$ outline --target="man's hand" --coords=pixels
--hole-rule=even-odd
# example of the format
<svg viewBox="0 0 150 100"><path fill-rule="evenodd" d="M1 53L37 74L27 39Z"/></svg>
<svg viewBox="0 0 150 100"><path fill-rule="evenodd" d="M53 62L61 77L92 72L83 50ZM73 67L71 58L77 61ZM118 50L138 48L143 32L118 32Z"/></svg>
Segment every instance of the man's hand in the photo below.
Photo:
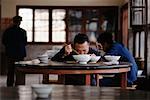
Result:
<svg viewBox="0 0 150 100"><path fill-rule="evenodd" d="M96 48L99 50L103 50L103 47L101 43L97 43L96 41Z"/></svg>
<svg viewBox="0 0 150 100"><path fill-rule="evenodd" d="M67 45L65 45L65 55L68 55L73 51L72 48L71 44Z"/></svg>

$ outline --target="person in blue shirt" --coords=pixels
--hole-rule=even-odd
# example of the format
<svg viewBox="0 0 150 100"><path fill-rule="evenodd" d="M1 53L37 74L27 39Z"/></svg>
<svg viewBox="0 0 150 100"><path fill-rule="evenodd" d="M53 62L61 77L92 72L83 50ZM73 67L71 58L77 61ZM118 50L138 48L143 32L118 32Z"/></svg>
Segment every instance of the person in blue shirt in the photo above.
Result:
<svg viewBox="0 0 150 100"><path fill-rule="evenodd" d="M102 48L105 53L105 55L114 55L121 56L120 62L121 61L123 61L130 62L132 65L130 69L130 70L127 75L128 83L129 84L131 85L132 84L137 80L137 74L138 68L134 58L127 48L122 44L117 42L113 40L112 34L108 32L107 32L100 34L98 38L97 39L99 45L100 43L101 50Z"/></svg>

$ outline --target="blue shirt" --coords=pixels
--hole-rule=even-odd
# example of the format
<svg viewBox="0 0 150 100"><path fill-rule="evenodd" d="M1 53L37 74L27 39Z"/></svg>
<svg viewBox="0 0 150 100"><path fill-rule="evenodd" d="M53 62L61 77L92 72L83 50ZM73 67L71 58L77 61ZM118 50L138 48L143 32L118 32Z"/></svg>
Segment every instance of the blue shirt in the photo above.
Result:
<svg viewBox="0 0 150 100"><path fill-rule="evenodd" d="M136 80L137 80L137 74L138 68L134 58L127 48L121 44L115 42L114 44L113 42L112 48L108 50L106 54L109 55L116 55L121 56L121 59L119 60L126 61L132 63L132 65L129 72L128 73L127 77L128 79L128 83L132 83L131 84Z"/></svg>

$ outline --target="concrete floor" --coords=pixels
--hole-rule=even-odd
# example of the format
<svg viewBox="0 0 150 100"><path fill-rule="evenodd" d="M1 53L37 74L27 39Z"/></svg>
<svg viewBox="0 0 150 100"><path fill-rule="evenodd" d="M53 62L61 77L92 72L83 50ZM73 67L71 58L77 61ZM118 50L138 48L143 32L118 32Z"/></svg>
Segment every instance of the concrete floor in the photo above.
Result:
<svg viewBox="0 0 150 100"><path fill-rule="evenodd" d="M26 85L37 84L42 82L42 75L40 74L27 74L26 77ZM0 76L0 86L6 86L6 82L7 76Z"/></svg>
<svg viewBox="0 0 150 100"><path fill-rule="evenodd" d="M42 83L43 75L41 74L26 74L26 85L30 85L29 86L32 84L41 84ZM0 87L5 86L6 86L6 82L7 76L1 76L0 74ZM57 80L58 78L58 76L56 75L52 75L48 76L51 77L48 79L53 80ZM136 89L136 85L131 86L133 87L127 87L127 89ZM117 86L116 88L118 88ZM115 87L114 86L114 88L115 88Z"/></svg>

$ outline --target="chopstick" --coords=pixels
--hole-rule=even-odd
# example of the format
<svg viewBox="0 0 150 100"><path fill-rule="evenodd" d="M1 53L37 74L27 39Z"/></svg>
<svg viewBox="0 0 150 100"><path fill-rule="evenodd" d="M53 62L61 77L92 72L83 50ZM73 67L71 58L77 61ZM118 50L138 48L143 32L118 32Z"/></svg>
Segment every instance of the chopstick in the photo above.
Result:
<svg viewBox="0 0 150 100"><path fill-rule="evenodd" d="M72 47L72 51L79 55L79 53L73 48ZM65 46L69 44L64 43Z"/></svg>
<svg viewBox="0 0 150 100"><path fill-rule="evenodd" d="M75 53L79 55L79 54L76 50L72 48L72 49Z"/></svg>

